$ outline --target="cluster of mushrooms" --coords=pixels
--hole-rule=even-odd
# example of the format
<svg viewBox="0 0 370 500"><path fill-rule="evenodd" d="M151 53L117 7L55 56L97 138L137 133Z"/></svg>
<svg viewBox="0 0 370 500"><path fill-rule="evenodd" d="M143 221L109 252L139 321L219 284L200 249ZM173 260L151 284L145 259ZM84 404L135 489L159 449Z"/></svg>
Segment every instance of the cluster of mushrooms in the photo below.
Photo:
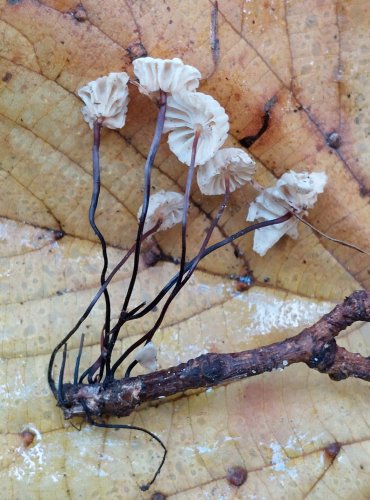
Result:
<svg viewBox="0 0 370 500"><path fill-rule="evenodd" d="M196 91L202 76L197 69L184 63L179 59L166 60L144 57L132 62L136 80L132 82L127 72L111 73L87 84L77 92L84 103L82 111L85 120L93 131L92 161L93 165L93 187L89 212L89 222L101 245L103 261L100 279L100 288L75 325L54 348L49 361L48 374L49 385L60 407L66 408L65 390L64 377L67 355L67 344L90 314L100 297L104 296L105 310L98 357L80 374L85 334L81 333L79 348L73 372L73 386L99 384L99 390L108 389L115 380L117 369L125 367L124 378L130 378L133 370L138 363L151 372L157 368L156 349L152 339L160 327L170 305L191 277L200 261L212 252L254 230L253 250L262 256L285 234L293 238L298 236L297 225L301 215L315 204L318 194L323 192L327 178L325 173L287 172L271 187L265 189L252 179L256 170L255 162L243 149L222 147L228 137L229 121L224 109L212 96ZM158 103L157 122L143 172L143 203L138 212L138 226L136 240L108 275L109 262L106 241L95 220L100 190L100 158L99 154L101 128L120 129L125 123L129 99L129 84L137 85L139 91ZM132 305L134 288L137 281L142 243L156 232L168 229L181 222L181 254L177 272L150 301ZM199 190L205 195L223 195L221 203L204 236L197 254L190 259L187 255L187 220L193 177L196 173ZM151 195L151 173L162 136L168 133L169 148L182 164L187 165L187 178L184 193L163 191ZM255 201L250 203L247 220L256 222L211 245L210 239L228 204L231 192L250 182L259 193ZM108 286L115 275L132 255L134 260L131 275L118 316L113 318ZM115 348L121 329L125 325L154 311L156 315L147 331L123 351ZM126 424L107 424L93 421L86 401L83 409L90 423L98 427L133 429L143 431L157 441L164 450L162 460L151 481L141 488L146 491L160 472L166 456L166 448L160 438L147 429ZM62 360L57 383L53 375L56 356L62 350Z"/></svg>
<svg viewBox="0 0 370 500"><path fill-rule="evenodd" d="M202 74L194 67L185 64L179 59L166 60L146 57L133 61L133 69L138 81L137 86L142 93L156 95L162 92L168 94L163 133L168 133L168 146L181 163L197 169L197 180L200 191L206 195L225 195L226 191L232 192L251 181L256 169L255 161L243 150L238 148L222 148L228 134L229 124L228 117L223 107L211 96L197 91ZM273 219L282 215L288 210L296 214L301 214L314 205L318 194L323 192L327 178L324 172L310 173L289 171L278 180L275 186L264 189L255 182L252 183L260 192L255 201L250 204L246 221L260 221ZM131 80L126 72L109 74L89 83L80 89L78 94L85 104L82 110L83 116L92 129L98 119L102 126L114 129L124 127L129 99L128 85ZM181 221L184 208L184 196L178 192L161 191L150 196L145 222L144 231L148 231L156 226L157 231L168 229ZM262 256L285 234L293 238L298 236L298 220L294 217L282 223L255 230L253 250ZM196 138L196 154L194 154L194 144ZM138 214L139 219L142 212L142 206Z"/></svg>

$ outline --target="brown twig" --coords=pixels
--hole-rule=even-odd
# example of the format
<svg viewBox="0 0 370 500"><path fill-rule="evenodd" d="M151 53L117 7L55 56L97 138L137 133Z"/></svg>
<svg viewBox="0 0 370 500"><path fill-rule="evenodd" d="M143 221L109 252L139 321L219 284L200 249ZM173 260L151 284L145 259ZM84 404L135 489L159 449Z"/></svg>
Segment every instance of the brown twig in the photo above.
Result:
<svg viewBox="0 0 370 500"><path fill-rule="evenodd" d="M291 338L263 347L237 353L223 354L209 353L177 366L140 376L113 381L105 388L100 384L64 384L62 392L64 397L63 406L65 419L75 416L86 416L86 410L90 415L99 416L104 415L127 416L142 403L155 400L191 389L214 386L233 380L250 377L301 362L337 381L353 376L370 382L370 359L356 353L352 353L337 345L335 337L350 325L358 321L370 322L370 291L355 291L329 313L323 316L317 323Z"/></svg>

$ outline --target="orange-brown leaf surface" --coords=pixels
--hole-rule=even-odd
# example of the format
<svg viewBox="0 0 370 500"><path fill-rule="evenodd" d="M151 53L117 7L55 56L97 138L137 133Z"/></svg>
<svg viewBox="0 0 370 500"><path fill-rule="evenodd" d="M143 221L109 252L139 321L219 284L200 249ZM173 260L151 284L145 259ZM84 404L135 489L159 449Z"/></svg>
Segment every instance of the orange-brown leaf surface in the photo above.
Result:
<svg viewBox="0 0 370 500"><path fill-rule="evenodd" d="M175 499L228 498L370 498L370 385L355 379L336 383L302 365L144 407L122 422L143 426L160 436L169 449L167 462L151 491L143 494L138 487L150 479L161 457L158 445L139 432L106 430L83 425L80 431L64 421L47 386L46 373L50 352L78 318L97 290L102 262L101 251L88 224L87 213L91 191L91 133L81 116L77 88L104 73L126 70L133 76L130 56L139 48L154 57L180 57L199 68L204 77L200 89L218 99L230 116L230 144L259 131L265 103L276 95L268 130L250 149L258 164L257 180L266 187L288 169L327 172L329 184L308 219L322 231L370 250L369 97L370 48L369 41L370 6L366 0L339 2L332 0L218 0L219 61L215 68L210 37L212 2L207 0L82 0L14 0L0 0L0 228L1 380L0 385L1 469L0 478L3 498L26 499L102 498L123 499L149 498L155 490ZM285 237L263 258L253 253L251 236L208 257L172 306L156 339L160 367L167 367L208 351L223 352L243 350L283 339L315 321L351 291L370 285L369 257L324 239L303 225L297 242ZM127 123L120 133L104 130L101 145L102 187L97 220L107 239L112 262L117 262L134 240L143 179L143 168L156 115L154 104L132 87ZM163 139L153 172L153 189L184 190L187 169L178 163ZM221 198L204 198L194 185L190 215L188 254L193 256ZM133 302L148 301L177 270L169 258L149 268L142 262ZM231 204L214 235L213 242L244 227L248 204L256 194L247 186L232 195ZM88 336L82 360L85 367L97 357L104 305L100 302L81 330ZM359 323L341 335L340 344L365 355L370 354L370 327ZM117 348L119 352L152 325L154 314L125 327ZM167 257L179 257L179 228L157 236L158 246ZM111 286L115 318L130 276L131 262L117 276ZM240 489L226 482L229 467L244 466L249 473ZM22 426L32 423L39 432L30 446L19 435ZM66 378L71 379L79 335L70 342ZM252 284L241 291L232 276L249 275ZM334 454L326 451L328 444L340 443ZM339 143L332 143L333 133L339 134Z"/></svg>

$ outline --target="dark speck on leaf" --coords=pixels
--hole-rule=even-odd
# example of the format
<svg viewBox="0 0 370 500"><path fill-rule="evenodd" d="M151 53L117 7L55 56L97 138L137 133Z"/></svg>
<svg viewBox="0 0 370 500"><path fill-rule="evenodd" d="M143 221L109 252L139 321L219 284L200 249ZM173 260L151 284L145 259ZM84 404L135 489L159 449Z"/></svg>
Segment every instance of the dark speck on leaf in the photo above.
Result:
<svg viewBox="0 0 370 500"><path fill-rule="evenodd" d="M163 494L159 492L156 492L152 495L151 500L165 500L166 498L167 497Z"/></svg>
<svg viewBox="0 0 370 500"><path fill-rule="evenodd" d="M3 82L7 82L11 80L13 75L11 74L13 73L7 72L6 72L2 79Z"/></svg>
<svg viewBox="0 0 370 500"><path fill-rule="evenodd" d="M35 435L33 432L26 430L21 433L21 436L24 448L27 448L33 443Z"/></svg>
<svg viewBox="0 0 370 500"><path fill-rule="evenodd" d="M246 481L247 477L247 471L245 468L238 466L234 467L232 467L228 470L226 478L228 482L232 485L239 487L240 486Z"/></svg>
<svg viewBox="0 0 370 500"><path fill-rule="evenodd" d="M74 19L79 22L83 22L87 20L87 13L83 5L82 4L78 4L74 10L71 13Z"/></svg>
<svg viewBox="0 0 370 500"><path fill-rule="evenodd" d="M325 447L325 454L329 459L334 460L341 448L341 447L340 443L334 442Z"/></svg>
<svg viewBox="0 0 370 500"><path fill-rule="evenodd" d="M338 149L341 144L341 139L340 135L336 132L332 132L328 134L327 133L326 141L328 145L329 146L334 149Z"/></svg>

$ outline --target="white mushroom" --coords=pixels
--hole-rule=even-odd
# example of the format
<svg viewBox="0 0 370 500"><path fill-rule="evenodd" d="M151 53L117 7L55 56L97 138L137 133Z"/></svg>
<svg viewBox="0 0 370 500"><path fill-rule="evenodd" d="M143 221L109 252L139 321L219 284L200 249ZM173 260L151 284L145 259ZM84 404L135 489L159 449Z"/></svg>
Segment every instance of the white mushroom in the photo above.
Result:
<svg viewBox="0 0 370 500"><path fill-rule="evenodd" d="M160 191L159 192L150 196L148 210L144 227L144 232L151 230L160 220L161 222L157 231L166 230L181 222L184 203L184 196L178 192ZM138 218L139 220L142 212L142 205L138 212Z"/></svg>
<svg viewBox="0 0 370 500"><path fill-rule="evenodd" d="M217 195L224 194L226 190L226 175L229 179L230 192L234 191L245 184L250 181L256 170L255 163L249 155L241 149L237 148L224 148L217 151L214 157L209 160L203 165L198 168L197 175L197 179L199 187L202 193L206 195Z"/></svg>
<svg viewBox="0 0 370 500"><path fill-rule="evenodd" d="M317 200L317 195L323 192L327 179L325 172L311 173L298 173L291 171L286 173L279 179L274 187L267 188L257 197L255 202L251 203L247 217L247 221L257 221L271 220L286 214L289 210L298 214L304 212L313 206ZM285 222L259 229L254 232L254 237L253 250L262 256L284 235L286 234L295 239L298 237L297 219L293 217Z"/></svg>
<svg viewBox="0 0 370 500"><path fill-rule="evenodd" d="M202 165L215 155L216 151L222 146L226 139L229 128L228 117L224 109L215 99L208 95L201 93L182 92L172 95L168 99L164 128L164 132L169 132L168 141L171 150L181 162L190 165L191 159L193 141L196 133L199 129L200 135L197 148L195 165Z"/></svg>
<svg viewBox="0 0 370 500"><path fill-rule="evenodd" d="M83 101L85 105L82 109L82 113L86 121L92 129L95 122L100 119L104 127L115 129L122 128L125 122L128 102L129 98L127 84L130 77L124 72L120 73L111 73L107 76L104 76L90 82L78 90L78 95Z"/></svg>
<svg viewBox="0 0 370 500"><path fill-rule="evenodd" d="M142 57L133 61L134 72L140 83L139 89L148 93L160 90L170 93L184 91L195 91L199 84L199 80L201 77L199 70L192 66L184 64L181 59L175 58L171 60L148 57Z"/></svg>
<svg viewBox="0 0 370 500"><path fill-rule="evenodd" d="M136 353L135 358L138 363L145 368L150 372L157 370L157 351L155 345L150 341L141 349Z"/></svg>

